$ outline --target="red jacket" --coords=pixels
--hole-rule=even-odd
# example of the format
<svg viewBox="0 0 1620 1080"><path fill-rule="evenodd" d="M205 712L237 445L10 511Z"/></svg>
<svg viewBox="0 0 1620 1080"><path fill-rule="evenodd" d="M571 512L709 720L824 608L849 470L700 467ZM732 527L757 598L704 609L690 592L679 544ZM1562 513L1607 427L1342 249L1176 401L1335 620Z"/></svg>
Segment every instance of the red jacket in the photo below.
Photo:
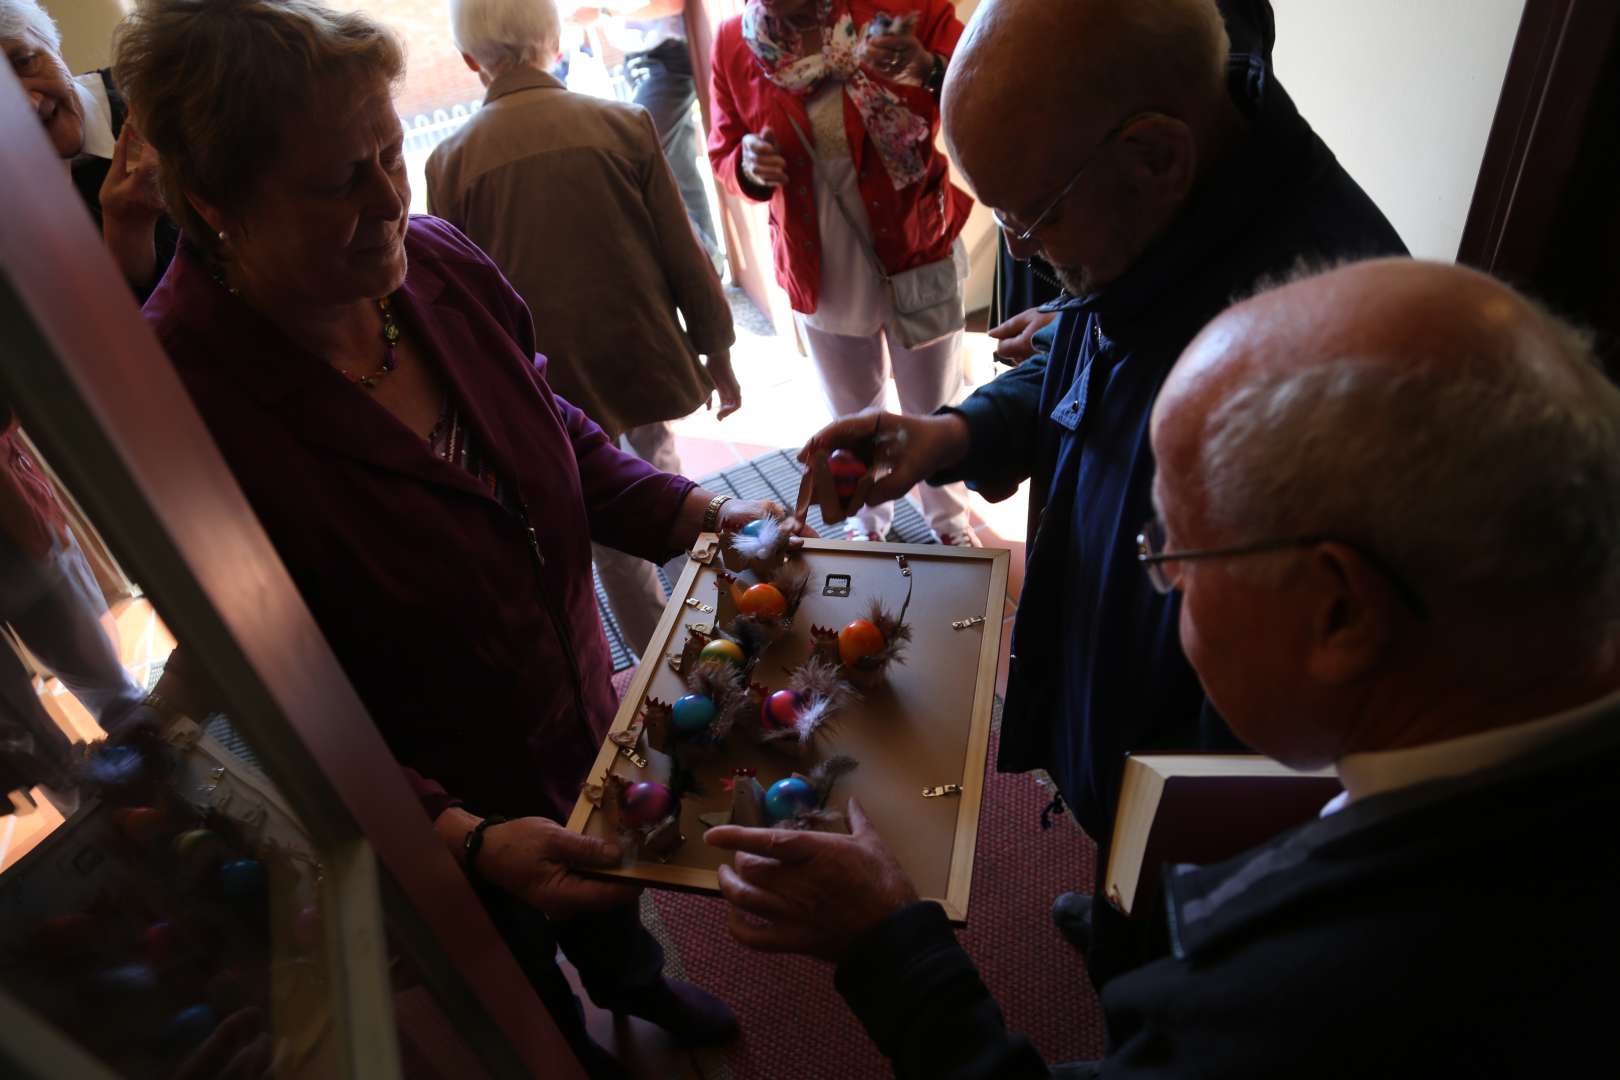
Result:
<svg viewBox="0 0 1620 1080"><path fill-rule="evenodd" d="M789 118L810 138L811 125L802 99L770 82L741 34L740 15L724 21L717 31L712 64L712 123L708 151L718 182L734 195L759 201L757 194L743 187L738 177L742 137L770 129L788 165L789 182L769 196L772 244L777 280L787 290L794 311L813 313L819 303L821 272L819 229L813 192L813 165ZM863 199L873 229L875 250L886 271L892 274L946 258L971 209L973 199L950 182L947 160L934 148L925 179L897 192L866 132L859 110L844 96L845 124ZM893 16L918 11L917 36L929 50L949 59L963 30L950 0L846 0L860 33L880 9ZM938 134L939 102L928 89L888 83L889 88Z"/></svg>

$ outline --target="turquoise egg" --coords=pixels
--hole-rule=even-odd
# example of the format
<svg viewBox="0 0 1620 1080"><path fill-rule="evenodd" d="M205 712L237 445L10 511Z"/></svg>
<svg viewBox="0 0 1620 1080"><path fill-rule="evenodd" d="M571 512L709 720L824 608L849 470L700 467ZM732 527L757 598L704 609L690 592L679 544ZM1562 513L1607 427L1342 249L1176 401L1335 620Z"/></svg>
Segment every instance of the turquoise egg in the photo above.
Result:
<svg viewBox="0 0 1620 1080"><path fill-rule="evenodd" d="M752 538L757 538L763 527L763 519L755 519L747 523L737 530L740 535Z"/></svg>
<svg viewBox="0 0 1620 1080"><path fill-rule="evenodd" d="M673 706L673 722L678 731L689 733L694 733L707 729L716 717L717 710L715 704L709 697L698 694L689 694L679 699Z"/></svg>
<svg viewBox="0 0 1620 1080"><path fill-rule="evenodd" d="M818 801L815 791L807 781L798 777L791 777L775 782L766 792L764 803L766 814L774 822L790 818L801 812L816 809Z"/></svg>

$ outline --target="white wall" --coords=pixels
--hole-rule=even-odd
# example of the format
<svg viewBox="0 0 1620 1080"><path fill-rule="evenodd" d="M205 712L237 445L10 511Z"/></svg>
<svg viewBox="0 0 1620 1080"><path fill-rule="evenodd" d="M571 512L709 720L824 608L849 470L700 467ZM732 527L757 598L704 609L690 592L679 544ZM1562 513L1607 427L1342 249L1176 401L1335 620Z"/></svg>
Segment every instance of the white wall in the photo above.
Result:
<svg viewBox="0 0 1620 1080"><path fill-rule="evenodd" d="M1273 0L1277 18L1276 71L1306 118L1387 215L1415 255L1449 261L1455 257L1525 0Z"/></svg>
<svg viewBox="0 0 1620 1080"><path fill-rule="evenodd" d="M124 14L124 6L121 0L40 0L57 22L61 34L64 59L71 71L79 73L107 66L111 59L111 37L113 29Z"/></svg>

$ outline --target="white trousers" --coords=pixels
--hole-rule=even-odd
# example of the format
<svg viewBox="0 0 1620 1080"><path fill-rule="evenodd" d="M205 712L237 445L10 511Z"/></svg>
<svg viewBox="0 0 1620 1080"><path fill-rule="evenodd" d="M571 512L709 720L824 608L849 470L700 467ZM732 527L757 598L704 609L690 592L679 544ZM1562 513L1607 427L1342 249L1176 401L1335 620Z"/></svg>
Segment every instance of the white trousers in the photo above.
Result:
<svg viewBox="0 0 1620 1080"><path fill-rule="evenodd" d="M963 335L959 332L916 350L908 349L885 328L869 336L855 337L829 333L808 325L801 315L798 322L820 374L830 409L839 418L883 406L889 370L891 366L903 414L927 415L949 402L960 386L963 378L959 355ZM938 487L922 483L915 490L928 524L940 535L965 532L969 526L968 493L961 483ZM856 516L862 530L885 537L893 519L893 503L886 503L861 509Z"/></svg>
<svg viewBox="0 0 1620 1080"><path fill-rule="evenodd" d="M653 563L599 544L592 543L593 557L610 605L619 624L624 642L639 657L651 638L666 605L667 599ZM662 472L678 473L681 468L671 424L666 421L629 429L621 439L621 445Z"/></svg>

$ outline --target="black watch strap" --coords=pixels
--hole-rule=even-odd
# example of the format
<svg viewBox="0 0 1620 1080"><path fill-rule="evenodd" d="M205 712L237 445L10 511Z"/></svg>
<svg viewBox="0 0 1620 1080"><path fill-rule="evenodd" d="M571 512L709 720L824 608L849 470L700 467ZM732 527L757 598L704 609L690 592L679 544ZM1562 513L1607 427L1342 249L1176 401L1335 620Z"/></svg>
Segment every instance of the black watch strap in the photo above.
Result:
<svg viewBox="0 0 1620 1080"><path fill-rule="evenodd" d="M467 874L475 883L484 881L476 868L477 857L483 845L485 832L488 828L505 823L510 819L499 815L491 815L482 819L469 831L464 839L464 867Z"/></svg>

